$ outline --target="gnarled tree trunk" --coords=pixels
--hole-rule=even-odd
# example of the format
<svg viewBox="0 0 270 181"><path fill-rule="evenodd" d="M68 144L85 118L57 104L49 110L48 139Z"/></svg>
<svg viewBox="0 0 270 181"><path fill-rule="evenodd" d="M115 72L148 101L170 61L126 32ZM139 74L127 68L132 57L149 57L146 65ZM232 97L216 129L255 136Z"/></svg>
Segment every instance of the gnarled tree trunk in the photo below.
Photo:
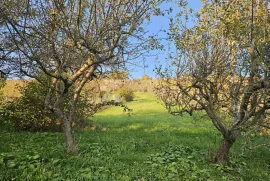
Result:
<svg viewBox="0 0 270 181"><path fill-rule="evenodd" d="M214 159L214 162L220 164L224 165L225 164L229 161L229 155L230 149L234 143L235 141L235 139L234 139L223 137L222 143L221 144L217 151L216 155Z"/></svg>
<svg viewBox="0 0 270 181"><path fill-rule="evenodd" d="M74 138L72 132L72 122L67 120L66 119L63 123L63 129L65 140L66 150L68 154L77 154L78 152L78 147L76 146Z"/></svg>

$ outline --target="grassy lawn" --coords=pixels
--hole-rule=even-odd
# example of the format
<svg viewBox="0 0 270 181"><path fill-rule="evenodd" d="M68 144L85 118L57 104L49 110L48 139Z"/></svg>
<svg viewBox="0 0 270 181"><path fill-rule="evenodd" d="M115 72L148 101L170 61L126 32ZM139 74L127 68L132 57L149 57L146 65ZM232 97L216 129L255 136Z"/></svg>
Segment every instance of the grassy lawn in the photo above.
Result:
<svg viewBox="0 0 270 181"><path fill-rule="evenodd" d="M100 129L77 132L75 134L77 142L81 150L80 154L76 156L67 156L64 151L64 142L62 133L31 133L6 131L2 129L0 133L0 180L121 180L224 180L270 180L270 148L262 147L256 150L249 150L248 147L267 141L270 138L266 136L252 136L240 138L233 147L231 151L231 160L230 164L226 166L222 166L211 164L210 159L214 154L220 142L220 134L216 132L211 123L205 118L195 122L193 118L187 115L180 117L173 116L168 114L161 104L158 104L153 95L146 93L138 93L134 101L127 103L127 106L133 110L129 115L123 111L122 107L111 107L97 114L91 118L99 127ZM199 114L194 116L199 118Z"/></svg>

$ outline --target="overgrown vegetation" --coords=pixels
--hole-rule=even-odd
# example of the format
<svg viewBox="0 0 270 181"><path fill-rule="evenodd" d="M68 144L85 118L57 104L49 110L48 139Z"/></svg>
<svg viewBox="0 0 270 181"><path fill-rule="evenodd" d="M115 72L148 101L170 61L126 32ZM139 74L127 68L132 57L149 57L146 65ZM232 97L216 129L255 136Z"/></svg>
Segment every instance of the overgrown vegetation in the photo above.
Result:
<svg viewBox="0 0 270 181"><path fill-rule="evenodd" d="M236 0L232 1L216 0L202 0L203 7L197 12L189 9L187 0L172 1L178 4L180 11L175 14L172 8L159 8L160 4L171 2L163 0L136 1L132 0L113 1L109 0L48 0L44 1L30 0L0 1L0 4L0 163L0 180L138 180L270 180L269 124L270 118L270 45L269 0ZM123 72L142 61L145 73L147 65L143 61L151 55L151 50L165 50L169 51L165 68L156 68L160 78L153 81L147 74L134 81L128 79L128 72ZM31 78L14 98L4 96L2 89L6 76L25 77ZM169 29L158 31L162 36L150 35L145 25L151 22L153 16L169 17ZM149 92L153 92L153 87L159 82L156 93L171 116L166 111ZM163 33L167 33L168 46L163 46ZM194 18L194 27L190 26L190 18ZM53 132L62 129L64 134ZM84 128L78 129L75 135L74 127ZM145 92L135 95L134 91ZM171 51L171 42L175 50ZM15 129L8 129L9 124Z"/></svg>
<svg viewBox="0 0 270 181"><path fill-rule="evenodd" d="M5 102L4 93L3 95L4 90L3 88L5 85L5 79L0 78L0 125L1 127L5 126L3 125L7 123L5 122L7 121L3 120L2 116L3 117L4 110L3 106L4 107Z"/></svg>
<svg viewBox="0 0 270 181"><path fill-rule="evenodd" d="M29 81L25 87L21 87L18 85L17 89L19 89L22 96L13 98L13 100L9 100L3 107L2 114L3 114L2 119L9 121L12 126L15 130L28 131L62 131L62 124L57 118L54 112L46 107L46 97L49 91L48 87L45 86L35 81ZM73 123L73 127L77 125L82 124L95 112L96 108L94 102L90 102L93 101L89 99L90 95L87 99L79 99L78 109L75 114L75 119ZM71 100L73 95L72 90L68 95ZM51 83L48 80L47 83Z"/></svg>
<svg viewBox="0 0 270 181"><path fill-rule="evenodd" d="M200 111L208 116L217 130L223 135L223 139L219 147L215 156L214 162L224 164L229 160L229 153L232 146L241 134L248 132L258 127L263 127L270 130L269 124L270 100L270 43L269 45L270 34L269 1L261 0L249 0L219 1L205 0L201 9L196 14L194 27L187 28L180 19L187 19L193 17L187 5L187 1L181 4L180 13L176 17L172 19L169 36L169 40L173 41L177 50L169 55L170 61L168 67L157 69L161 82L157 88L157 94L164 103L170 114L180 115L186 113L192 115L194 111Z"/></svg>
<svg viewBox="0 0 270 181"><path fill-rule="evenodd" d="M121 100L125 102L128 102L133 101L133 100L135 96L134 91L130 88L126 86L122 87L115 92L121 96Z"/></svg>
<svg viewBox="0 0 270 181"><path fill-rule="evenodd" d="M65 154L65 149L63 144L64 136L60 133L38 133L14 132L0 131L0 180L84 180L118 180L122 181L141 180L166 180L170 181L187 180L207 180L212 181L221 180L225 180L229 181L234 180L269 180L270 155L269 148L265 147L261 147L255 150L251 150L248 148L258 146L270 137L264 136L259 136L255 133L246 137L241 137L235 144L232 149L230 163L225 166L210 163L211 154L213 154L221 139L221 135L217 131L213 131L213 127L208 119L201 119L197 124L192 123L192 118L187 115L179 118L168 114L166 111L151 94L136 94L135 101L126 104L134 110L129 117L120 107L111 107L97 114L93 119L104 129L90 130L75 133L75 138L81 149L79 156L69 156Z"/></svg>
<svg viewBox="0 0 270 181"><path fill-rule="evenodd" d="M17 0L12 2L6 1L0 2L0 32L1 36L0 55L1 60L10 62L15 62L16 66L13 70L18 72L22 75L29 77L46 84L49 89L49 93L56 95L55 97L48 95L46 98L46 106L55 113L58 119L63 126L63 130L65 137L66 151L70 154L77 154L78 150L73 135L72 125L74 122L75 115L81 93L86 83L104 75L106 71L125 66L126 62L137 59L139 56L148 55L150 49L155 46L156 42L151 38L147 38L147 33L143 28L146 23L155 12L156 7L164 0L134 1L114 1L106 0L92 1L70 0L66 1L50 0L46 1L26 0ZM52 81L49 85L41 81L37 74L41 72ZM73 91L74 97L69 97L70 91ZM8 59L6 61L6 51L8 55Z"/></svg>

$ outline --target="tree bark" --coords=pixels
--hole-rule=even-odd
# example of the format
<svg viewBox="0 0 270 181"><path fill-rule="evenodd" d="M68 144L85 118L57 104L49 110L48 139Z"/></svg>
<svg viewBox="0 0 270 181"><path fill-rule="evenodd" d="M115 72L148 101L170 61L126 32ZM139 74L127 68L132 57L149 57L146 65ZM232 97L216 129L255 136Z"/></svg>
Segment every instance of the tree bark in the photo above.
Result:
<svg viewBox="0 0 270 181"><path fill-rule="evenodd" d="M214 162L220 164L224 165L225 164L229 161L229 155L230 149L234 143L236 141L233 139L227 138L223 138L222 142L218 150L217 151L215 158L214 157Z"/></svg>
<svg viewBox="0 0 270 181"><path fill-rule="evenodd" d="M66 150L68 154L77 154L78 152L78 147L76 146L74 138L72 132L72 123L70 121L66 120L63 123L63 128L65 139Z"/></svg>

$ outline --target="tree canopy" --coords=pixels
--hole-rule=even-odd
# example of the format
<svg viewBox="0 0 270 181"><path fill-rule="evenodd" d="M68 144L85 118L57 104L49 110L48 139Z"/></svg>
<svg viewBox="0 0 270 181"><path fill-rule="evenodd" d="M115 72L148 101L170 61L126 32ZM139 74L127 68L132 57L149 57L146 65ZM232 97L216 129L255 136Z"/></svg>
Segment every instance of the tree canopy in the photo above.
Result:
<svg viewBox="0 0 270 181"><path fill-rule="evenodd" d="M183 7L179 17L171 24L169 38L173 40L177 49L176 53L171 59L171 65L165 69L160 68L158 73L163 80L157 89L157 93L164 102L166 107L171 114L181 114L186 112L192 115L194 111L199 111L203 110L211 120L213 124L223 135L223 141L214 159L215 162L224 164L228 159L229 150L242 131L247 131L255 127L269 125L270 93L270 56L269 52L270 44L270 18L268 1L260 0L250 0L218 1L203 0L203 6L200 11L196 13L195 26L190 28L184 23L185 19L189 17L189 11L187 7Z"/></svg>
<svg viewBox="0 0 270 181"><path fill-rule="evenodd" d="M92 80L99 74L109 67L118 66L124 66L126 62L147 52L147 43L148 39L144 37L144 33L143 25L160 1L159 0L141 1L135 1L125 0L121 1L99 0L19 0L15 1L2 1L0 7L0 19L1 25L0 34L5 35L5 40L11 47L6 46L6 51L12 51L11 58L19 65L19 69L22 74L35 79L50 88L46 98L46 106L57 115L64 128L67 152L74 153L77 151L72 134L72 130L71 126L79 97L82 90L87 81ZM52 79L52 84L47 84L37 76L42 72ZM72 100L68 100L67 96L72 87L75 87ZM52 94L56 94L56 98L52 99Z"/></svg>

